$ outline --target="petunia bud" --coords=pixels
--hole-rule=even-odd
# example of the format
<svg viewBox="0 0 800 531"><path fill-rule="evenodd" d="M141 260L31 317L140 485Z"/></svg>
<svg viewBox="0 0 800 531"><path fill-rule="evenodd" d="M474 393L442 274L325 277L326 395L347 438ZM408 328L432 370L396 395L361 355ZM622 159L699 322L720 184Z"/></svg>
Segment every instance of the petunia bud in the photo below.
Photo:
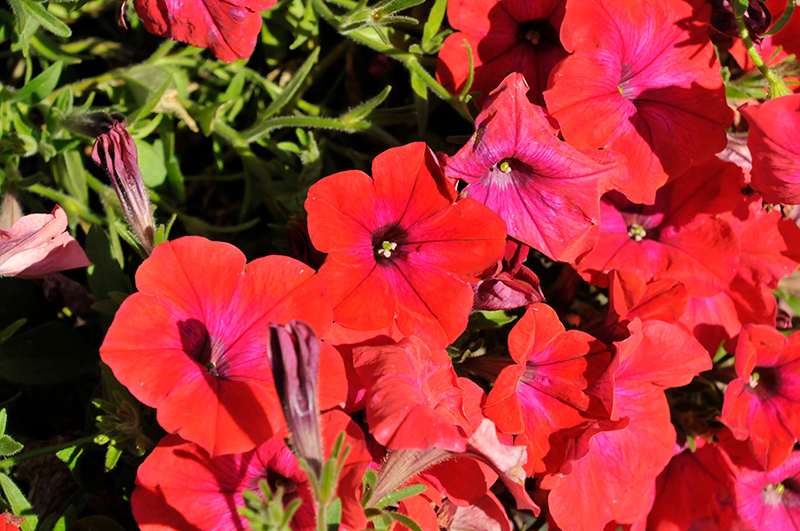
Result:
<svg viewBox="0 0 800 531"><path fill-rule="evenodd" d="M323 460L322 446L318 421L319 411L317 400L317 375L319 359L319 343L312 329L306 323L294 320L283 326L271 323L267 352L271 364L276 390L281 402L287 424L292 435L293 446L298 457L306 461L311 471L319 481L321 475Z"/></svg>
<svg viewBox="0 0 800 531"><path fill-rule="evenodd" d="M710 25L719 32L732 37L740 38L740 32L735 19L735 8L744 9L744 7L739 8L738 2L729 0L706 0L712 7ZM767 31L772 21L771 15L765 4L759 0L748 0L747 6L742 15L745 26L754 42L760 43L762 34Z"/></svg>
<svg viewBox="0 0 800 531"><path fill-rule="evenodd" d="M92 159L107 170L131 230L148 255L154 250L155 226L148 194L144 184L138 162L137 150L133 139L125 128L126 122L120 114L104 115L98 119L99 113L94 113L95 121L102 132L97 138L92 151Z"/></svg>

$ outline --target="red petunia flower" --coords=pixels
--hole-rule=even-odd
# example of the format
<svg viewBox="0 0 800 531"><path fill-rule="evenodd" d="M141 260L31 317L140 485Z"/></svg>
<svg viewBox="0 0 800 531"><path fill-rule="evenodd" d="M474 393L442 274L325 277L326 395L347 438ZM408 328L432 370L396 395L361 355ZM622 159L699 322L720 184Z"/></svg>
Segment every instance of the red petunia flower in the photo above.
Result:
<svg viewBox="0 0 800 531"><path fill-rule="evenodd" d="M730 382L726 390L721 419L731 430L738 440L750 439L756 457L767 470L774 469L786 460L800 434L800 412L797 405L800 399L800 334L796 333L787 338L773 327L761 325L747 325L742 330L736 348L735 365L738 378Z"/></svg>
<svg viewBox="0 0 800 531"><path fill-rule="evenodd" d="M163 428L197 444L213 456L249 450L267 439L284 424L266 352L269 322L284 324L293 319L305 320L320 336L328 331L332 318L330 305L322 279L306 266L289 257L267 256L245 265L245 256L231 245L198 237L186 237L159 245L137 271L136 282L139 292L130 296L119 309L100 350L101 358L138 400L157 409L157 418ZM320 371L327 375L321 385L322 409L336 406L345 399L344 370L341 359L332 348L321 349Z"/></svg>
<svg viewBox="0 0 800 531"><path fill-rule="evenodd" d="M559 40L559 32L564 14L565 0L546 0L534 2L526 0L457 0L448 2L447 12L449 24L458 31L448 36L439 52L436 74L439 81L452 92L461 92L469 74L469 57L464 41L469 44L474 68L474 78L470 91L481 93L477 101L481 106L490 92L511 72L519 72L531 85L529 96L531 101L543 104L542 93L547 86L548 76L555 65L567 55Z"/></svg>
<svg viewBox="0 0 800 531"><path fill-rule="evenodd" d="M608 367L612 356L605 344L580 331L565 331L554 310L543 304L529 306L526 313L512 330L508 338L509 351L515 363L504 368L499 374L487 399L484 412L505 433L518 433L515 444L526 446L529 458L525 466L527 474L558 471L567 451L567 440L576 438L582 430L598 420L610 416L603 403L611 401L611 396L598 397L587 391Z"/></svg>
<svg viewBox="0 0 800 531"><path fill-rule="evenodd" d="M260 495L259 480L265 480L273 491L280 486L284 489L284 506L298 498L303 501L290 524L294 531L310 531L316 528L316 506L306 472L299 467L297 459L285 443L286 431L279 431L267 441L248 452L212 457L202 448L175 435L166 435L138 469L135 489L131 499L133 515L142 531L193 530L228 531L247 529L247 521L237 510L245 506L241 492L247 489ZM365 464L369 457L361 430L347 415L337 410L331 410L320 418L325 448L325 456L329 457L334 442L340 433L345 433L345 444L351 448L343 468L345 473L358 462ZM340 481L338 493L345 505L358 504L355 491ZM363 474L363 466L358 469Z"/></svg>
<svg viewBox="0 0 800 531"><path fill-rule="evenodd" d="M657 479L655 500L651 511L641 526L634 526L633 529L646 529L654 531L685 531L705 529L733 530L733 523L739 520L736 514L735 499L733 492L733 472L720 451L719 445L705 442L702 438L695 438L697 448L694 451L687 449L674 456L667 467Z"/></svg>
<svg viewBox="0 0 800 531"><path fill-rule="evenodd" d="M465 146L445 164L447 178L461 179L469 184L463 193L480 201L506 220L510 236L546 254L555 260L569 262L577 261L595 245L599 231L599 199L602 194L626 183L629 178L623 157L608 151L579 151L560 139L545 110L530 103L526 97L527 85L521 74L512 74L493 92L476 120L476 132Z"/></svg>
<svg viewBox="0 0 800 531"><path fill-rule="evenodd" d="M580 149L610 148L626 155L634 178L622 191L632 202L652 204L657 189L669 180L683 173L690 165L723 149L726 144L725 128L732 122L733 112L726 104L724 87L708 32L709 6L702 0L644 0L633 2L626 0L570 0L560 35L565 48L574 53L556 67L551 76L551 87L544 95L549 110L558 121L565 139Z"/></svg>
<svg viewBox="0 0 800 531"><path fill-rule="evenodd" d="M310 188L306 202L310 237L316 248L329 254L320 271L327 284L334 307L334 319L344 327L365 330L378 330L396 323L401 332L418 336L432 348L443 348L457 338L465 328L474 297L470 285L480 280L479 275L501 259L505 246L506 229L504 221L474 199L457 199L457 191L446 183L436 160L425 144L416 143L386 151L373 160L373 178L359 171L346 171L324 178Z"/></svg>
<svg viewBox="0 0 800 531"><path fill-rule="evenodd" d="M254 49L262 24L261 12L274 6L277 0L193 0L186 2L168 2L164 0L134 0L134 6L146 29L154 34L202 48L209 48L219 60L229 63L250 57Z"/></svg>
<svg viewBox="0 0 800 531"><path fill-rule="evenodd" d="M800 94L771 99L761 105L744 107L741 111L749 123L748 146L753 156L751 179L751 187L761 193L765 200L772 203L800 204L800 146L797 141L796 135L800 125Z"/></svg>
<svg viewBox="0 0 800 531"><path fill-rule="evenodd" d="M393 345L354 348L353 361L357 373L367 390L366 414L371 433L380 444L392 449L423 449L433 446L455 452L464 452L471 430L469 423L463 412L463 391L458 385L458 380L449 357L444 350L431 350L420 340L412 335Z"/></svg>
<svg viewBox="0 0 800 531"><path fill-rule="evenodd" d="M138 469L135 489L131 499L133 515L142 531L197 530L230 531L247 528L247 521L236 509L245 505L241 492L248 490L260 494L259 480L266 480L272 490L282 485L284 492L284 506L298 498L303 501L292 521L292 529L296 531L310 531L316 528L316 513L314 501L307 475L299 466L295 456L285 443L283 433L278 433L257 448L242 454L233 454L213 458L202 448L175 435L166 436Z"/></svg>
<svg viewBox="0 0 800 531"><path fill-rule="evenodd" d="M672 458L676 435L670 420L670 409L663 389L689 384L694 375L711 367L711 360L699 343L679 326L656 320L641 321L637 318L630 323L631 337L618 343L618 355L612 363L619 364L614 376L615 401L611 419L602 421L583 434L577 443L575 458L568 476L553 475L544 477L540 487L549 491L548 501L553 520L563 529L601 530L611 521L626 524L638 522L647 515L653 500L656 479ZM575 498L582 500L580 504L575 504Z"/></svg>
<svg viewBox="0 0 800 531"><path fill-rule="evenodd" d="M728 287L739 267L741 245L731 224L718 214L731 211L741 193L737 185L741 180L741 171L736 165L713 158L707 162L691 169L679 178L660 189L652 206L631 203L617 193L606 194L601 203L601 230L598 245L576 266L584 278L595 283L605 283L604 272L616 269L637 273L644 281L671 279L683 283L690 296L704 297L713 295Z"/></svg>

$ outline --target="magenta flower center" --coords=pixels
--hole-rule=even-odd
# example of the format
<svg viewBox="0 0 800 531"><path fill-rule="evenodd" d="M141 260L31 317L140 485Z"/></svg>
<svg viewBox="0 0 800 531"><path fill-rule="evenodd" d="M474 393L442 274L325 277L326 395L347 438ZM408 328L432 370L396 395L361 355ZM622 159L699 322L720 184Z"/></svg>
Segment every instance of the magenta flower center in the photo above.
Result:
<svg viewBox="0 0 800 531"><path fill-rule="evenodd" d="M374 231L372 237L372 246L376 262L381 265L386 266L403 256L404 251L402 247L407 243L408 237L407 231L395 223L390 223Z"/></svg>
<svg viewBox="0 0 800 531"><path fill-rule="evenodd" d="M760 399L766 399L779 393L780 387L780 377L778 373L775 369L766 367L759 367L757 371L753 371L750 379L747 384L751 391L757 395Z"/></svg>

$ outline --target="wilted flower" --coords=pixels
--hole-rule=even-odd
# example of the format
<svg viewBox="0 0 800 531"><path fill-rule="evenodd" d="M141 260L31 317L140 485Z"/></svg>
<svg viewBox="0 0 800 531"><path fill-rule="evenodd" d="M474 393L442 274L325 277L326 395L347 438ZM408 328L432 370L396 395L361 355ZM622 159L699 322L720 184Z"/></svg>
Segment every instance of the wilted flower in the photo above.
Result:
<svg viewBox="0 0 800 531"><path fill-rule="evenodd" d="M126 124L125 118L118 114L105 117L109 123L102 124L104 132L98 136L92 151L92 159L99 165L104 167L109 174L129 225L137 239L149 256L154 247L155 226L148 194L144 184L138 162L137 149L132 137L125 128ZM98 124L103 118L98 117Z"/></svg>

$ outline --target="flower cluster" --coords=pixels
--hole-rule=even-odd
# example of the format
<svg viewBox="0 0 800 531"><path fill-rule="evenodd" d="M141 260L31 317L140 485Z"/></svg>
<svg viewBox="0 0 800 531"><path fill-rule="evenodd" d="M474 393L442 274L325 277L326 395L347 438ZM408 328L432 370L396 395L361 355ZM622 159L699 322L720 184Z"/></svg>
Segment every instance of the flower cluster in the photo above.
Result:
<svg viewBox="0 0 800 531"><path fill-rule="evenodd" d="M458 92L473 79L480 108L471 138L453 154L435 153L422 141L388 149L373 159L371 174L353 169L326 176L310 186L304 204L308 237L303 253L321 260L318 270L294 258L272 255L251 260L233 245L191 235L157 245L136 272L136 292L122 303L100 349L101 358L136 399L155 410L159 425L168 433L140 466L131 502L141 529L242 529L257 511L247 491L280 494L293 530L306 531L328 521L332 500L339 497L341 527L446 528L511 529L508 509L495 494L507 489L519 511L530 511L559 529L601 530L618 525L639 529L790 529L800 517L800 458L794 447L800 437L800 331L787 337L776 329L778 282L800 265L800 227L766 203L799 203L798 94L740 109L750 128L746 150L725 133L734 120L709 34L711 6L700 0L567 0L563 1L457 0L447 6L454 29L441 48L437 74L443 85ZM110 168L121 166L136 149L115 122L94 154ZM180 38L183 23L162 27L145 3L135 2L148 28ZM225 8L243 21L274 2ZM607 307L578 308L575 292L585 290ZM554 262L564 264L559 277L543 289L539 279ZM212 42L208 45L225 60L243 53ZM485 325L500 312L511 326Z"/></svg>

